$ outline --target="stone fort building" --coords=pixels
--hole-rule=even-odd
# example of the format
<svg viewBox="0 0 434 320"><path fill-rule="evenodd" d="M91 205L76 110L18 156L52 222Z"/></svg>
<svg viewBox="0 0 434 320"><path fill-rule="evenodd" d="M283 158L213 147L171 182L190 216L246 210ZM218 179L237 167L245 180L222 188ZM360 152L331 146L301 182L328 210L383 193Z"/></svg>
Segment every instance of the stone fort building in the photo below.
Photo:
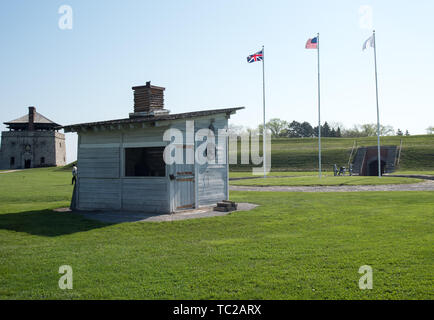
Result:
<svg viewBox="0 0 434 320"><path fill-rule="evenodd" d="M30 168L52 166L65 166L66 160L65 135L57 131L60 125L52 121L40 114L36 112L36 108L31 106L27 115L25 115L17 119L4 123L10 131L3 131L1 137L0 162L0 169L15 169Z"/></svg>

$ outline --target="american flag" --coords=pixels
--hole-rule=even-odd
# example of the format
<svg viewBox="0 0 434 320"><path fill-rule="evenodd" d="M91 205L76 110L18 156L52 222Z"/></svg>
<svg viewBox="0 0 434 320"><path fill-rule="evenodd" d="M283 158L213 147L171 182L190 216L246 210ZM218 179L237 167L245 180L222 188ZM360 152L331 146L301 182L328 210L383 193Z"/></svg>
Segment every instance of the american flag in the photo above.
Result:
<svg viewBox="0 0 434 320"><path fill-rule="evenodd" d="M248 56L247 58L247 62L250 63L258 61L262 61L263 59L263 51L261 51L263 50L259 51L253 54Z"/></svg>
<svg viewBox="0 0 434 320"><path fill-rule="evenodd" d="M313 38L309 39L308 40L305 47L307 49L317 49L318 47L318 37Z"/></svg>

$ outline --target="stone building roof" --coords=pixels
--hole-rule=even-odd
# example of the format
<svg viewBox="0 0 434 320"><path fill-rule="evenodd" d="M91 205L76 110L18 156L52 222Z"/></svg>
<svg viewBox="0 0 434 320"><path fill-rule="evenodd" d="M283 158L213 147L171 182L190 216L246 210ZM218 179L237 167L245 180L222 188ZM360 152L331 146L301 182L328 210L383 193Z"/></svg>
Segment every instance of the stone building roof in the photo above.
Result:
<svg viewBox="0 0 434 320"><path fill-rule="evenodd" d="M60 126L60 125L50 120L44 116L37 112L35 112L34 121L35 124L50 124L54 126ZM29 114L27 114L23 116L14 120L8 121L9 122L4 122L5 125L22 124L28 124L29 122Z"/></svg>

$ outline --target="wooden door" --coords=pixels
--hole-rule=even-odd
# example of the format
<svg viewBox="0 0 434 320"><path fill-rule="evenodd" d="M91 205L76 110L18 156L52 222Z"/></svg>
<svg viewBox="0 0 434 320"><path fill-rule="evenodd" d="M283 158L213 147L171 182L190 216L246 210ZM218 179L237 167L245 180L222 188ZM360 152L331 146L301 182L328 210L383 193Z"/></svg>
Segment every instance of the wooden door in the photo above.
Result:
<svg viewBox="0 0 434 320"><path fill-rule="evenodd" d="M191 209L195 208L195 177L194 164L175 164L174 181L175 210L175 211ZM187 149L184 145L184 153Z"/></svg>

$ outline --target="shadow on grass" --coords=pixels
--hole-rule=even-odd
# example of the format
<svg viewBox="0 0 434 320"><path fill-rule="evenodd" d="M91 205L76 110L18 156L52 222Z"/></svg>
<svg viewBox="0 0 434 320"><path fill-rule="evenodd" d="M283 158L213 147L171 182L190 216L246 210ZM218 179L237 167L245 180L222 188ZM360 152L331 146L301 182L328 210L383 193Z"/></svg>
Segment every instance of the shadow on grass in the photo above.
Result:
<svg viewBox="0 0 434 320"><path fill-rule="evenodd" d="M108 226L111 224L89 220L77 215L66 212L54 212L51 210L44 210L40 211L30 211L5 214L0 214L0 229L26 233L40 236L53 237L87 231Z"/></svg>

